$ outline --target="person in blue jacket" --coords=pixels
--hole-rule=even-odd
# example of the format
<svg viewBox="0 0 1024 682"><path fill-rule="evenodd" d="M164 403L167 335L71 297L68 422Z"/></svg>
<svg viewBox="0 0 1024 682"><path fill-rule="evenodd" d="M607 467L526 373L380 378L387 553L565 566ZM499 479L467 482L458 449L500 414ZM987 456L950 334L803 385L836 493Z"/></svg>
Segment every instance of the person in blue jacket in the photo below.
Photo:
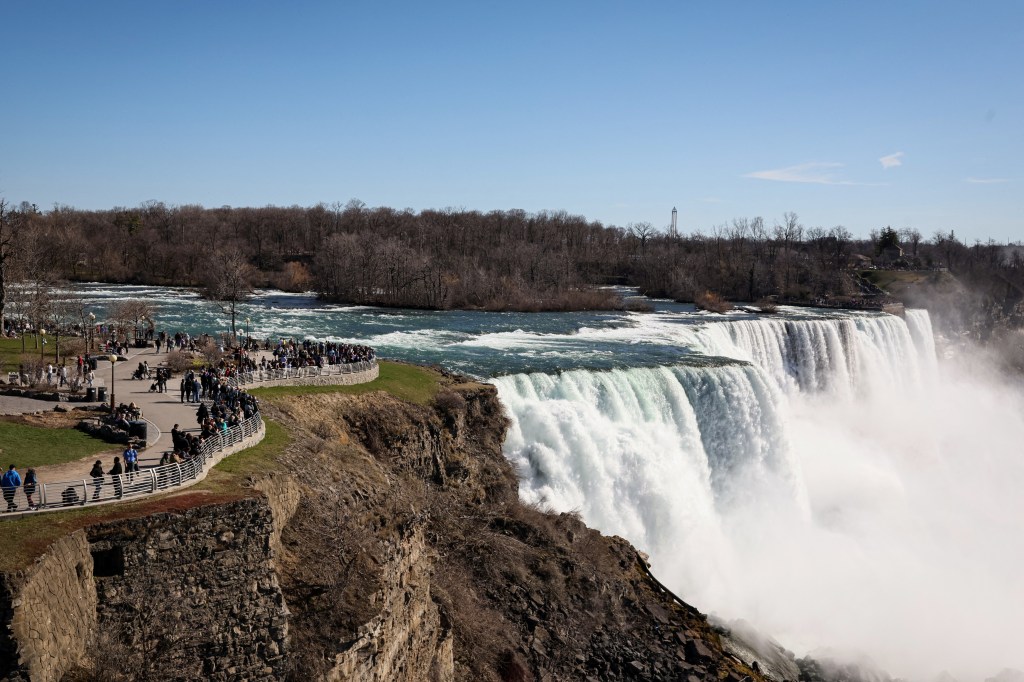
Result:
<svg viewBox="0 0 1024 682"><path fill-rule="evenodd" d="M21 486L22 482L20 475L17 471L15 465L11 464L8 471L0 478L0 486L4 498L7 504L6 512L11 512L16 510L18 506L14 501L14 499L17 488Z"/></svg>

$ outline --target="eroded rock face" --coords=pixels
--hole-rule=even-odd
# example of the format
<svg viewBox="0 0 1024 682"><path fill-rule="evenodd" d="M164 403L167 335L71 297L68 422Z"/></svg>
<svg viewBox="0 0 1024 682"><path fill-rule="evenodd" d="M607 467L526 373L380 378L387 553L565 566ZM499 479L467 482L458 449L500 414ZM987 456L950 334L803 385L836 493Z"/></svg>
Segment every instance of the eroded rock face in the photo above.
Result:
<svg viewBox="0 0 1024 682"><path fill-rule="evenodd" d="M416 532L391 546L388 559L382 567L381 589L372 597L380 607L378 614L360 628L361 635L336 656L335 663L326 676L329 680L361 680L377 682L414 682L426 680L446 682L454 679L453 638L447 619L431 597L431 579L435 566L436 556L431 556L421 532Z"/></svg>
<svg viewBox="0 0 1024 682"><path fill-rule="evenodd" d="M335 415L331 428L304 427L312 435L295 444L295 464L315 462L327 472L320 483L305 480L303 504L282 536L283 551L292 570L281 581L293 613L293 649L308 657L297 666L311 676L327 673L339 679L448 679L448 650L451 646L452 678L462 680L625 679L761 679L758 675L724 651L718 637L701 614L674 599L649 578L635 549L622 539L604 537L570 514L553 515L522 505L518 499L518 479L500 449L507 423L493 387L465 383L446 389L433 407L409 405L383 395L309 398L302 413L288 407L284 420L313 421L309 414ZM313 545L302 540L312 534L329 535L331 541ZM323 660L338 663L330 671L316 665ZM395 638L408 643L396 653ZM402 628L402 618L419 625Z"/></svg>
<svg viewBox="0 0 1024 682"><path fill-rule="evenodd" d="M54 542L45 555L29 569L7 581L0 601L8 605L2 616L9 629L0 638L7 645L0 644L0 674L6 680L57 680L85 659L88 645L94 640L97 623L96 611L97 595L92 573L92 558L84 531L77 531Z"/></svg>

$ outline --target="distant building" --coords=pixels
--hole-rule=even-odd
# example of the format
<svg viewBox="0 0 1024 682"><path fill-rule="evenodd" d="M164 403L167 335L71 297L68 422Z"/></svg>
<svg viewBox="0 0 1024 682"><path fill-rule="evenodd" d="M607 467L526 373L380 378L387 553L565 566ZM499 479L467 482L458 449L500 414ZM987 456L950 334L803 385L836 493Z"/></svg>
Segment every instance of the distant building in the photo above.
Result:
<svg viewBox="0 0 1024 682"><path fill-rule="evenodd" d="M873 267L873 262L871 258L862 254L852 254L849 259L848 263L850 268L857 269L867 269Z"/></svg>
<svg viewBox="0 0 1024 682"><path fill-rule="evenodd" d="M678 237L677 216L677 210L674 206L671 213L671 222L670 226L669 235L673 237Z"/></svg>
<svg viewBox="0 0 1024 682"><path fill-rule="evenodd" d="M894 262L903 258L903 249L897 245L892 245L882 249L880 257L882 263L888 265L894 263Z"/></svg>

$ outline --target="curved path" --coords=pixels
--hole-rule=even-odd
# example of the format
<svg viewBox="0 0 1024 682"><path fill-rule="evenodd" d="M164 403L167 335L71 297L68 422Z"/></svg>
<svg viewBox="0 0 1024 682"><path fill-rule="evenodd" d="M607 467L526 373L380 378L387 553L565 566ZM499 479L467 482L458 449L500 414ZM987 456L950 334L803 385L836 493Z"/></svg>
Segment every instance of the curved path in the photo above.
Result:
<svg viewBox="0 0 1024 682"><path fill-rule="evenodd" d="M77 479L50 484L51 477L41 473L40 477L46 485L46 506L30 511L22 488L18 489L14 500L18 505L18 511L5 514L6 500L0 500L0 513L3 517L64 509L70 506L112 503L183 488L202 480L210 469L225 456L254 445L264 438L264 425L258 414L241 425L230 430L226 436L214 438L204 446L202 457L175 465L157 466L164 451L170 449L170 431L177 424L181 430L198 432L197 403L182 402L179 385L180 374L171 379L166 393L150 392L152 381L131 379L140 362L148 361L151 370L155 370L166 354L150 349L130 349L127 361L116 363L113 368L113 393L118 404L134 402L142 411L144 419L149 423L146 448L139 452L140 473L118 477L106 476L101 484L95 485L92 480ZM250 374L237 383L246 389L274 385L345 384L365 383L376 379L379 370L376 361L357 366L331 366L321 372L313 368ZM14 414L46 410L47 401L20 398L16 404L3 405L15 408ZM111 389L111 369L109 361L100 361L95 375ZM41 500L37 492L36 503Z"/></svg>

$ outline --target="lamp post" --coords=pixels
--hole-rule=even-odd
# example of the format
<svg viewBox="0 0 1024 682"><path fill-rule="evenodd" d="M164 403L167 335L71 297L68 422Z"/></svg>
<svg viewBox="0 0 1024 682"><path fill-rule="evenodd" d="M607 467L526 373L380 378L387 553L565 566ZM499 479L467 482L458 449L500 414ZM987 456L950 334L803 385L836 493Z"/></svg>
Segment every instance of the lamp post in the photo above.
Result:
<svg viewBox="0 0 1024 682"><path fill-rule="evenodd" d="M111 413L113 413L115 409L114 377L114 370L115 364L118 359L117 355L112 354L107 357L111 364L111 388L110 399Z"/></svg>
<svg viewBox="0 0 1024 682"><path fill-rule="evenodd" d="M93 349L93 341L96 315L91 311L88 315L90 325L87 333L88 335L88 350L91 352Z"/></svg>
<svg viewBox="0 0 1024 682"><path fill-rule="evenodd" d="M246 317L245 321L246 325L246 347L248 346L249 340L249 329L250 323L251 321L249 317Z"/></svg>

